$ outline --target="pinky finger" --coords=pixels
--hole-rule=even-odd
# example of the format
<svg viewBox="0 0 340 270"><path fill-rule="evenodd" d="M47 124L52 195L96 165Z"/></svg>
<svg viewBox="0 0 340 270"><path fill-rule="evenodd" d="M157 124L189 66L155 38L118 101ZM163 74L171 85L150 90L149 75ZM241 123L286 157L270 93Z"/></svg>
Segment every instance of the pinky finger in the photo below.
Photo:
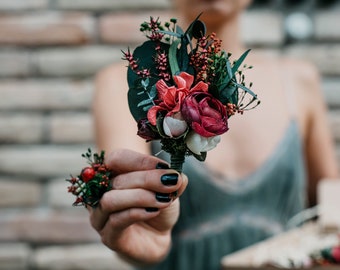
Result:
<svg viewBox="0 0 340 270"><path fill-rule="evenodd" d="M142 221L146 221L153 218L157 216L161 212L156 208L146 208L148 209L140 208L130 208L130 209L115 213L110 215L108 220L103 228L100 232L102 242L109 248L118 252L125 252L124 247L128 244L124 239L124 230L134 223Z"/></svg>
<svg viewBox="0 0 340 270"><path fill-rule="evenodd" d="M121 231L128 227L129 226L137 222L146 221L157 216L160 212L158 208L148 207L150 208L132 208L119 212L114 213L110 215L108 220L103 229L104 231L107 230L112 230L112 233L119 235ZM113 237L116 235L112 235Z"/></svg>

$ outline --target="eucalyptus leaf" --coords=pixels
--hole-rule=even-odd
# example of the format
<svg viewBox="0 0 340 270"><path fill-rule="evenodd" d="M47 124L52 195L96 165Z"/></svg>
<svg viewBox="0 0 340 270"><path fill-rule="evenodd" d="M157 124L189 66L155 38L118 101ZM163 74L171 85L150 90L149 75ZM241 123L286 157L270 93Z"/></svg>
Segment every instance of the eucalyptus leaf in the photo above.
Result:
<svg viewBox="0 0 340 270"><path fill-rule="evenodd" d="M233 83L236 87L240 88L254 97L258 97L257 96L255 93L245 86L241 84L235 82Z"/></svg>
<svg viewBox="0 0 340 270"><path fill-rule="evenodd" d="M161 30L157 31L157 32L167 35L179 38L181 38L182 34L178 34L180 33L164 30Z"/></svg>
<svg viewBox="0 0 340 270"><path fill-rule="evenodd" d="M142 86L146 89L148 87L149 83L149 78L145 78L147 79L141 81Z"/></svg>
<svg viewBox="0 0 340 270"><path fill-rule="evenodd" d="M237 104L238 100L238 87L232 83L222 89L220 89L219 96L220 101L224 104L228 103L229 102L235 104Z"/></svg>
<svg viewBox="0 0 340 270"><path fill-rule="evenodd" d="M229 60L227 60L226 63L226 69L228 77L227 75L226 78L225 78L223 83L224 83L228 84L233 76L234 76L234 74L232 70L231 65Z"/></svg>
<svg viewBox="0 0 340 270"><path fill-rule="evenodd" d="M140 107L154 103L153 102L153 100L151 99L145 99L147 100L143 100L137 104L137 107Z"/></svg>
<svg viewBox="0 0 340 270"><path fill-rule="evenodd" d="M148 112L148 111L152 106L153 108L153 104L151 105L142 107L144 108L142 109L146 112Z"/></svg>
<svg viewBox="0 0 340 270"><path fill-rule="evenodd" d="M174 41L173 41L171 45L170 44L169 53L169 63L172 75L173 76L178 75L180 72L180 70L177 59L177 53L178 45L180 44L181 40L182 39L178 39Z"/></svg>
<svg viewBox="0 0 340 270"><path fill-rule="evenodd" d="M242 54L240 58L236 61L232 68L232 73L235 74L241 65L242 63L245 59L250 51L250 49L247 50L247 51Z"/></svg>
<svg viewBox="0 0 340 270"><path fill-rule="evenodd" d="M149 92L150 97L152 97L154 99L157 95L157 89L155 84L153 84L150 89Z"/></svg>
<svg viewBox="0 0 340 270"><path fill-rule="evenodd" d="M184 31L183 30L180 26L176 25L176 33L180 35L181 36L185 35L184 34Z"/></svg>
<svg viewBox="0 0 340 270"><path fill-rule="evenodd" d="M157 82L157 78L150 78L150 83L147 89L144 88L141 83L141 80L139 80L139 85L134 86L130 88L129 89L128 94L128 98L129 108L132 115L137 122L141 119L147 117L147 113L145 110L145 105L143 108L143 105L147 104L151 104L154 99L155 99L157 95L150 84L153 85Z"/></svg>

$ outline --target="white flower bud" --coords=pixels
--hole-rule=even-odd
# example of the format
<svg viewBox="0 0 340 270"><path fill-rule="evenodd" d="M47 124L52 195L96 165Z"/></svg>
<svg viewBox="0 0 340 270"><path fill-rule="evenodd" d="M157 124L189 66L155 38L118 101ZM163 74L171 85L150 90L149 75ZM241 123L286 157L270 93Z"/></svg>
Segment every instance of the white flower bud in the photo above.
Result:
<svg viewBox="0 0 340 270"><path fill-rule="evenodd" d="M206 152L215 148L218 143L219 143L221 139L219 135L211 137L204 137L192 131L193 132L190 132L186 138L186 142L187 146L190 150L191 151L196 154L200 156L201 152Z"/></svg>
<svg viewBox="0 0 340 270"><path fill-rule="evenodd" d="M187 125L186 121L182 120L180 116L177 115L177 118L175 114L175 117L167 116L164 118L163 123L163 129L165 134L170 137L177 137L181 135L186 131L188 126Z"/></svg>

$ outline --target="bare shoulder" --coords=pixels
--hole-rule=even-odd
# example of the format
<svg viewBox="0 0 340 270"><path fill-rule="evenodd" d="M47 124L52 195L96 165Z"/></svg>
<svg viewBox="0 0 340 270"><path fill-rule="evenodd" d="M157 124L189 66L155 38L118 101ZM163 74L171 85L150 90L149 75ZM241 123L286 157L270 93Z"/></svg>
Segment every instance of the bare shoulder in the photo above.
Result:
<svg viewBox="0 0 340 270"><path fill-rule="evenodd" d="M98 71L96 75L96 84L100 83L105 82L103 83L111 82L115 82L119 84L123 81L125 82L126 74L126 68L122 62L118 62L110 65Z"/></svg>
<svg viewBox="0 0 340 270"><path fill-rule="evenodd" d="M290 80L290 84L294 87L294 91L298 100L299 104L304 104L307 111L311 110L314 105L312 104L323 102L321 87L321 80L319 71L316 66L312 63L304 60L289 58L282 58L280 61L283 69L285 70L286 76L286 80Z"/></svg>
<svg viewBox="0 0 340 270"><path fill-rule="evenodd" d="M285 71L287 75L288 76L299 84L299 89L312 88L314 88L318 86L320 79L320 77L319 72L316 66L312 63L308 61L294 58L290 58L286 57L279 60L282 67ZM304 85L306 87L301 87Z"/></svg>

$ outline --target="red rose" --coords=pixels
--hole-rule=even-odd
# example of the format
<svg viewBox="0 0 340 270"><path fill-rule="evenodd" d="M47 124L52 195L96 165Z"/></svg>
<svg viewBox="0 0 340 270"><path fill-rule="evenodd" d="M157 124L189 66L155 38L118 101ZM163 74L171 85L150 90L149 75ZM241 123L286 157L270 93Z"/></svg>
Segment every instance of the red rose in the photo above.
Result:
<svg viewBox="0 0 340 270"><path fill-rule="evenodd" d="M209 93L205 92L197 92L197 91L189 94L184 100L182 104L181 112L183 117L195 132L204 137L210 137L222 134L228 130L227 115L225 106L221 102L215 98Z"/></svg>
<svg viewBox="0 0 340 270"><path fill-rule="evenodd" d="M208 91L208 85L201 81L192 87L194 80L193 76L185 72L181 72L178 76L174 76L174 81L177 86L168 86L164 80L160 80L156 83L156 87L158 94L158 99L155 106L151 107L148 112L147 117L149 121L152 125L156 125L157 113L161 111L166 112L165 116L171 116L176 113L180 111L182 102L185 98L190 92L199 91Z"/></svg>

